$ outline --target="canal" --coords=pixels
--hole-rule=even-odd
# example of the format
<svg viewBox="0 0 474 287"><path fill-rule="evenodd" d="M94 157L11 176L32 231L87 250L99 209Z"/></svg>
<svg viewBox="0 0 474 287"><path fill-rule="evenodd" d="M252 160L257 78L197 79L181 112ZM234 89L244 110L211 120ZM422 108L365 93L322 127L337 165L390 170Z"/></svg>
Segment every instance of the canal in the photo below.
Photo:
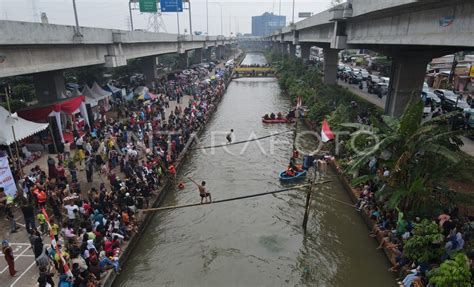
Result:
<svg viewBox="0 0 474 287"><path fill-rule="evenodd" d="M331 182L319 188L312 202L307 234L305 237L301 226L304 211L305 191L294 191L256 198L200 207L175 210L156 213L113 286L147 287L155 286L394 286L394 276L387 271L389 265L382 252L376 249L377 243L368 236L368 230L357 212L350 205L350 199L333 173L326 176ZM188 175L199 181L205 180L214 200L259 192L275 190L282 187L278 179L278 172L285 168L291 155L292 132L258 142L202 151L192 151L178 177L184 181ZM281 94L275 78L244 78L232 81L224 98L201 138L203 145L218 144L225 142L225 133L234 128L236 141L294 129L292 125L265 125L261 123L261 116L269 112L288 111L291 102ZM186 179L186 189L169 191L162 206L199 202L200 198L195 187ZM260 54L248 54L243 64L264 64L266 59ZM299 143L306 148L312 148L313 140L308 137Z"/></svg>

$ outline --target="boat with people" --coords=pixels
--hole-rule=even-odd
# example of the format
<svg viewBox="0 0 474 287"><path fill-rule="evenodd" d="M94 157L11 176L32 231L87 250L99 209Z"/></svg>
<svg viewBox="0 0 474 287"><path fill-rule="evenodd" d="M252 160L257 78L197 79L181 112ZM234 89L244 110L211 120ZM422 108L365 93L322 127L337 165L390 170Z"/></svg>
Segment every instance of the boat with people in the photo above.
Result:
<svg viewBox="0 0 474 287"><path fill-rule="evenodd" d="M306 170L302 170L297 172L293 175L288 174L286 170L280 173L279 176L280 181L290 183L288 182L293 182L306 178L307 172Z"/></svg>
<svg viewBox="0 0 474 287"><path fill-rule="evenodd" d="M293 119L283 118L277 119L279 118L273 119L268 119L262 118L262 122L267 124L282 123L293 123L296 121Z"/></svg>
<svg viewBox="0 0 474 287"><path fill-rule="evenodd" d="M274 113L269 114L271 115L265 114L262 118L262 122L265 123L269 124L280 123L295 123L295 117L294 112L290 111L285 118L280 111L276 116Z"/></svg>

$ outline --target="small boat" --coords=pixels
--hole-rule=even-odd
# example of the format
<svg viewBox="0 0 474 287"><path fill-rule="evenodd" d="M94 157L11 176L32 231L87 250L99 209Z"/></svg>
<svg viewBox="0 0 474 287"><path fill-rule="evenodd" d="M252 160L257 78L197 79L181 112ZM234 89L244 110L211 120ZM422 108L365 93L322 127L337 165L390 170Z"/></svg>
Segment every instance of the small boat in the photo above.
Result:
<svg viewBox="0 0 474 287"><path fill-rule="evenodd" d="M281 118L279 119L275 118L277 119L266 119L262 118L262 122L265 123L269 124L278 123L293 123L295 122L294 119Z"/></svg>
<svg viewBox="0 0 474 287"><path fill-rule="evenodd" d="M306 177L307 171L305 170L303 170L299 172L296 172L296 175L292 177L286 175L286 171L281 172L279 176L280 180L280 181L285 182L293 182L298 180L303 179Z"/></svg>

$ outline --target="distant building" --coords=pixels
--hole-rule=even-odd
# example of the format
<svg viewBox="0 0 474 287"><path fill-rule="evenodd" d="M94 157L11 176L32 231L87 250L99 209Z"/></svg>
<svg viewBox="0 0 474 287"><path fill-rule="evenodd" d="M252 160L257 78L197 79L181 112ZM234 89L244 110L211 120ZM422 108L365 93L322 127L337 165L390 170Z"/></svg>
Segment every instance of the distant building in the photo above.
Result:
<svg viewBox="0 0 474 287"><path fill-rule="evenodd" d="M280 29L286 25L286 17L284 16L275 15L271 13L266 12L260 16L252 16L252 36L262 36L270 34L276 30Z"/></svg>

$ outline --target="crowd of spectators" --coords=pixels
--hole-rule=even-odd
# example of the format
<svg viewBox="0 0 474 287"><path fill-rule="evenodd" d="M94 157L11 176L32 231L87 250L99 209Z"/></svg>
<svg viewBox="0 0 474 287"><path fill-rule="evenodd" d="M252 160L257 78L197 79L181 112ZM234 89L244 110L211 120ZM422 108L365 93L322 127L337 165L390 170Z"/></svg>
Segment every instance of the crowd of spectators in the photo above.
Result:
<svg viewBox="0 0 474 287"><path fill-rule="evenodd" d="M58 286L98 286L106 271L120 272L120 257L124 241L128 240L138 231L137 210L150 206L152 198L168 179L174 179L178 159L188 141L205 123L225 91L232 72L228 69L218 69L212 78L204 79L202 74L185 75L177 73L173 80L165 79L156 82L154 92L159 97L151 101L117 99L114 105L118 113L115 119L104 114L90 126L86 125L82 131L73 126L74 142L65 142L65 153L48 157L47 170L43 170L38 166L30 170L19 180L24 192L8 202L9 211L16 204L20 207L40 274L38 280L39 286L55 286L54 274L58 274ZM91 189L83 190L84 183L82 179L84 170ZM10 219L12 232L17 232L18 227L13 215ZM57 250L49 243L48 234L57 242ZM190 96L189 104L183 105L181 101L184 96ZM176 108L169 111L170 101L177 100Z"/></svg>
<svg viewBox="0 0 474 287"><path fill-rule="evenodd" d="M372 159L369 163L369 169L378 176L358 188L358 200L355 205L356 211L365 212L374 224L369 236L378 238L380 243L377 249L384 249L391 259L392 267L388 270L398 273L400 281L398 282L400 286L408 287L415 286L429 286L428 272L439 266L444 261L457 252L462 251L468 255L471 271L474 275L474 251L465 250L465 243L473 239L474 225L471 218L461 215L457 207L447 208L435 218L422 218L409 216L397 208L393 209L388 207L389 204L383 195L384 185L391 171L384 167L377 167L376 161ZM404 251L405 244L414 234L415 225L423 225L435 224L431 222L436 222L441 231L440 239L430 243L428 247L434 250L440 250L441 255L426 262L417 261L409 258Z"/></svg>

